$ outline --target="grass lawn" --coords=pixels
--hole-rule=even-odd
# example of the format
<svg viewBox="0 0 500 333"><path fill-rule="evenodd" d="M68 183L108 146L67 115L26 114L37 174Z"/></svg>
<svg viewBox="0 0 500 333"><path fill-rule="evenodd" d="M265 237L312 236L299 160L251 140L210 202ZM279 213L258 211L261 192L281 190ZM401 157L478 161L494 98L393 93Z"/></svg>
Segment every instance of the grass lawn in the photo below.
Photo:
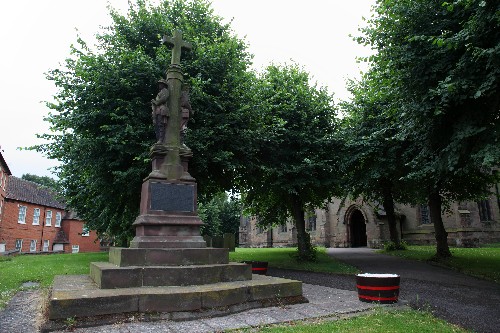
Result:
<svg viewBox="0 0 500 333"><path fill-rule="evenodd" d="M335 260L327 255L324 248L318 248L317 262L298 262L291 256L296 252L296 248L237 248L235 252L230 252L230 261L238 262L245 261L267 261L270 267L310 271L331 273L352 274L360 273L357 268Z"/></svg>
<svg viewBox="0 0 500 333"><path fill-rule="evenodd" d="M296 322L259 328L250 328L242 332L368 332L456 332L463 333L467 331L447 323L434 317L429 313L412 310L386 311L381 308L370 314L352 318L330 321L319 319L313 322L308 321L304 323ZM12 257L0 257L0 309L4 307L6 303L21 287L24 282L32 281L40 283L41 288L47 288L52 284L54 275L75 274L88 274L90 261L108 261L108 253L79 253L77 254L34 255L23 255ZM268 248L256 249L240 248L230 254L230 261L242 261L246 260L267 261L271 267L338 273L353 274L358 272L355 268L336 261L327 256L324 248L319 248L318 259L317 263L298 263L290 256L295 252L295 248Z"/></svg>
<svg viewBox="0 0 500 333"><path fill-rule="evenodd" d="M4 307L8 301L16 292L20 290L23 283L30 281L39 283L42 288L49 287L52 283L55 275L76 274L89 274L89 262L98 261L108 261L108 253L101 252L99 253L58 254L46 255L21 255L10 257L4 257L0 256L0 309Z"/></svg>
<svg viewBox="0 0 500 333"><path fill-rule="evenodd" d="M381 309L369 314L351 318L332 321L327 321L319 319L315 322L300 323L296 322L271 326L269 327L239 330L236 332L252 332L275 333L283 332L292 333L312 332L323 333L337 332L348 333L388 333L392 332L419 333L433 332L448 333L465 333L469 331L436 318L431 314L427 312L413 310L387 311Z"/></svg>
<svg viewBox="0 0 500 333"><path fill-rule="evenodd" d="M457 270L466 274L494 281L500 284L500 243L489 244L479 248L450 248L453 257L446 259L436 260L434 257L436 250L435 246L409 246L407 250L389 251L388 252L382 251L382 253L393 255L409 259L424 261L432 261L450 268Z"/></svg>

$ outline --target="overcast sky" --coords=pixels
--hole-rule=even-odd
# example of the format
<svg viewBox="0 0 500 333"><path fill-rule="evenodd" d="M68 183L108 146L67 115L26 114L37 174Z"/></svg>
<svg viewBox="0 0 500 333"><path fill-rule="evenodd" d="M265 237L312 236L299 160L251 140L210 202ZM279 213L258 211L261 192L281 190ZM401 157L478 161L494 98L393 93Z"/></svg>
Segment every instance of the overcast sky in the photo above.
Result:
<svg viewBox="0 0 500 333"><path fill-rule="evenodd" d="M52 83L45 78L45 73L50 69L57 68L69 54L69 46L76 41L77 31L88 43L99 29L110 24L106 0L17 0L3 2L0 17L0 147L13 175L19 177L26 173L52 176L50 168L58 164L35 152L18 150L18 147L30 146L41 142L35 135L48 132L48 124L42 120L50 112L42 101L50 101L56 90ZM233 19L231 26L236 34L248 42L250 51L254 56L254 68L260 69L273 62L279 64L294 62L304 67L321 86L326 86L339 99L348 99L345 83L346 78L357 78L362 67L356 63L356 56L368 55L370 51L359 46L348 35L357 33L357 29L363 25L362 17L368 17L375 0L311 0L305 1L283 0L213 0L212 4L216 14L224 18L226 22ZM125 13L128 0L110 0L110 5Z"/></svg>

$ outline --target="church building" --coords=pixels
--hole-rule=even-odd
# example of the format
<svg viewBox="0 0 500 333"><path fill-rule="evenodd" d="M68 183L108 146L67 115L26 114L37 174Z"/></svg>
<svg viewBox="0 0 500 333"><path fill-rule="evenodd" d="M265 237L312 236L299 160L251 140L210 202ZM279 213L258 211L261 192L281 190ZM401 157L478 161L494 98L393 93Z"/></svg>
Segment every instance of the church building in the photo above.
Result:
<svg viewBox="0 0 500 333"><path fill-rule="evenodd" d="M306 228L310 235L312 243L319 246L332 247L362 247L379 248L390 239L389 229L386 214L380 204L364 201L361 197L356 200L334 198L323 207L317 209L305 215ZM457 202L452 204L449 211L442 215L445 228L448 233L448 242L450 246L465 247L474 247L484 244L500 241L500 209L499 184L492 189L492 196L485 200L474 202ZM295 228L290 220L284 225L269 229L264 229L258 225L258 217L242 217L240 222L239 235L239 243L241 247L280 247L295 246L297 241ZM422 245L435 245L434 227L429 214L429 209L427 205L421 205L413 206L396 204L397 227L401 239L409 244Z"/></svg>

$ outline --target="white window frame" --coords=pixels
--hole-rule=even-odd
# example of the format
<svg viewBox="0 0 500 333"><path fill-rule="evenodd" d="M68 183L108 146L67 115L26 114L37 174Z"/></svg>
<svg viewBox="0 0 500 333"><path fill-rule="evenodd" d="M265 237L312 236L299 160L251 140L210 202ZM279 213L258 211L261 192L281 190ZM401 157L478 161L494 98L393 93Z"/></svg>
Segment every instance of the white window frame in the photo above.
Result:
<svg viewBox="0 0 500 333"><path fill-rule="evenodd" d="M72 253L79 253L79 245L72 245Z"/></svg>
<svg viewBox="0 0 500 333"><path fill-rule="evenodd" d="M16 239L15 242L15 249L19 251L20 252L22 251L23 239Z"/></svg>
<svg viewBox="0 0 500 333"><path fill-rule="evenodd" d="M33 219L33 223L31 224L35 225L39 225L40 219L40 212L41 214L40 208L34 208Z"/></svg>
<svg viewBox="0 0 500 333"><path fill-rule="evenodd" d="M36 252L37 246L37 240L31 240L30 243L30 252Z"/></svg>
<svg viewBox="0 0 500 333"><path fill-rule="evenodd" d="M61 227L62 213L60 212L56 212L55 224L55 228L56 227L60 228Z"/></svg>
<svg viewBox="0 0 500 333"><path fill-rule="evenodd" d="M42 250L43 252L47 252L49 251L50 241L51 240L44 240L43 242L43 246Z"/></svg>
<svg viewBox="0 0 500 333"><path fill-rule="evenodd" d="M45 222L45 226L51 226L52 224L52 212L51 210L47 210L46 213Z"/></svg>
<svg viewBox="0 0 500 333"><path fill-rule="evenodd" d="M82 231L81 236L86 237L90 236L90 230L86 227L85 223L82 228Z"/></svg>
<svg viewBox="0 0 500 333"><path fill-rule="evenodd" d="M19 208L18 219L18 223L21 224L25 224L26 222L27 206L20 205Z"/></svg>
<svg viewBox="0 0 500 333"><path fill-rule="evenodd" d="M0 217L1 219L1 215L3 206L3 200L0 200Z"/></svg>

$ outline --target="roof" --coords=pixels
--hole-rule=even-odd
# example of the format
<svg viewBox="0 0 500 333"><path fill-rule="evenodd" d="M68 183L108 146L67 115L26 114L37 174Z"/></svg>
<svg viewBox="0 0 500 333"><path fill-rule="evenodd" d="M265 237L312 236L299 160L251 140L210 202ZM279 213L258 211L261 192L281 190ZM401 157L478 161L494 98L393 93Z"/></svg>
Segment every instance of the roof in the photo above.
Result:
<svg viewBox="0 0 500 333"><path fill-rule="evenodd" d="M48 188L30 181L24 180L10 175L6 191L6 198L8 199L26 202L54 208L65 209L65 204L58 200L57 200L55 192Z"/></svg>
<svg viewBox="0 0 500 333"><path fill-rule="evenodd" d="M10 175L12 174L0 150L0 163L2 164L3 168L6 172L9 176Z"/></svg>
<svg viewBox="0 0 500 333"><path fill-rule="evenodd" d="M82 221L82 220L78 215L76 211L72 210L68 210L65 215L64 218L66 220L77 220Z"/></svg>

